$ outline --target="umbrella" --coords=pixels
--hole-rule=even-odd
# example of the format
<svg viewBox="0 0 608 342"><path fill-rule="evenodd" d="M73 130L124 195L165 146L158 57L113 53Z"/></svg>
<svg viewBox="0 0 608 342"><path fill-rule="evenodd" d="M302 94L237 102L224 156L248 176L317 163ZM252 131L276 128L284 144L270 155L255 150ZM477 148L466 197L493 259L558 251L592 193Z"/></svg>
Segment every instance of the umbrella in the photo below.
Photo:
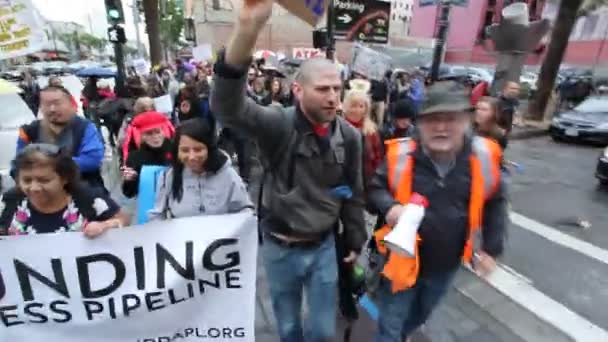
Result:
<svg viewBox="0 0 608 342"><path fill-rule="evenodd" d="M5 80L0 79L0 95L11 94L21 93L23 90L14 84Z"/></svg>
<svg viewBox="0 0 608 342"><path fill-rule="evenodd" d="M261 68L262 72L273 77L284 78L285 78L285 75L279 71L276 67L272 66L262 66Z"/></svg>
<svg viewBox="0 0 608 342"><path fill-rule="evenodd" d="M112 78L116 76L116 72L108 68L94 67L89 67L91 68L86 68L79 70L76 74L77 76L82 77L89 77L108 78Z"/></svg>
<svg viewBox="0 0 608 342"><path fill-rule="evenodd" d="M268 59L269 57L273 57L277 55L272 51L268 50L259 50L254 53L254 59L259 59L263 58L264 59Z"/></svg>
<svg viewBox="0 0 608 342"><path fill-rule="evenodd" d="M290 66L295 67L299 67L303 61L304 60L300 59L287 58L283 60L282 59L281 63Z"/></svg>

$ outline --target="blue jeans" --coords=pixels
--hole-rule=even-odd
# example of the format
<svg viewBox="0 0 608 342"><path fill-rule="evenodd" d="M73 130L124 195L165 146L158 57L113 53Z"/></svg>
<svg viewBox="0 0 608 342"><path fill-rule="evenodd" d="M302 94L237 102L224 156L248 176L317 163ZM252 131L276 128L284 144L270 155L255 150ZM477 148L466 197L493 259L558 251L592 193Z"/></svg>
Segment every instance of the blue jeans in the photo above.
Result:
<svg viewBox="0 0 608 342"><path fill-rule="evenodd" d="M446 293L452 284L456 271L452 271L445 273L437 274L418 279L416 284L413 288L392 294L390 282L383 278L377 293L377 297L376 302L379 310L378 329L374 342L400 342L406 337L413 333L417 328L426 322L433 310Z"/></svg>
<svg viewBox="0 0 608 342"><path fill-rule="evenodd" d="M287 248L279 245L269 239L265 239L262 249L274 313L277 321L278 332L282 342L326 342L333 341L336 327L337 285L338 274L334 236L331 234L319 247L307 249L299 248ZM303 291L306 291L308 310L308 319L303 329L301 314Z"/></svg>

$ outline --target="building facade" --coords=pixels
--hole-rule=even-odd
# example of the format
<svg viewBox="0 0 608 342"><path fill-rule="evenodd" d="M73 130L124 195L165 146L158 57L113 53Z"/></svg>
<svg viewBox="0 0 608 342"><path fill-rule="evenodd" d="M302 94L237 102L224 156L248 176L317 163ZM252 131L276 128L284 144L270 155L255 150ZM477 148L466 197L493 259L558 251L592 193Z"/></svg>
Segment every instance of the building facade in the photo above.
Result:
<svg viewBox="0 0 608 342"><path fill-rule="evenodd" d="M469 0L467 7L454 6L451 11L450 22L445 59L446 63L495 63L494 52L484 46L482 38L486 27L500 22L502 9L516 1L512 0ZM603 8L587 16L579 19L570 38L570 42L563 63L582 65L590 65L608 62L608 52L604 47L604 41L608 32L608 9ZM417 0L413 8L413 16L410 28L410 36L430 38L435 36L438 7L432 6L420 7ZM518 0L528 3L530 21L546 18L554 21L559 5L559 0ZM526 64L539 64L544 56L542 47L538 52L530 55ZM548 42L547 38L544 43Z"/></svg>

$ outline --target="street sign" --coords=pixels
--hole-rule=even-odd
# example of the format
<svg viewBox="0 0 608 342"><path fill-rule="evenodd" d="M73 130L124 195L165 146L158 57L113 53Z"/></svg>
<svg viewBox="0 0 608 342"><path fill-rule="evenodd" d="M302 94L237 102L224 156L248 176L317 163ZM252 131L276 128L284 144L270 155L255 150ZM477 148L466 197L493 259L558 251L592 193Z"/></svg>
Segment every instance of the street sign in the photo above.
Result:
<svg viewBox="0 0 608 342"><path fill-rule="evenodd" d="M419 6L421 7L438 5L441 2L447 0L419 0ZM457 6L464 7L468 7L468 0L450 0L452 5Z"/></svg>
<svg viewBox="0 0 608 342"><path fill-rule="evenodd" d="M108 41L109 41L113 43L118 43L123 44L127 42L125 33L124 28L118 25L115 25L108 28Z"/></svg>
<svg viewBox="0 0 608 342"><path fill-rule="evenodd" d="M334 0L335 22L335 38L342 40L384 44L388 42L391 3L387 1L371 0Z"/></svg>

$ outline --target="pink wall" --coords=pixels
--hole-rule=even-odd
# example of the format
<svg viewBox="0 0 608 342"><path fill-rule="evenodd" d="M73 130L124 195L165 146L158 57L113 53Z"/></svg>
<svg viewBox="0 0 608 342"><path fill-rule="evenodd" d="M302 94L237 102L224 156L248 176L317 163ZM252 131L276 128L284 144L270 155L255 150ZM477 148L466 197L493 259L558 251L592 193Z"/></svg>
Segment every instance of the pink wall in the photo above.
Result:
<svg viewBox="0 0 608 342"><path fill-rule="evenodd" d="M487 0L469 0L469 4L467 8L453 6L451 11L450 26L448 36L448 49L466 49L470 50L474 44L478 35L478 30L482 24L483 18L481 13L485 13ZM417 0L414 9L410 31L410 35L417 37L433 38L435 30L435 21L438 13L437 6L419 7Z"/></svg>

